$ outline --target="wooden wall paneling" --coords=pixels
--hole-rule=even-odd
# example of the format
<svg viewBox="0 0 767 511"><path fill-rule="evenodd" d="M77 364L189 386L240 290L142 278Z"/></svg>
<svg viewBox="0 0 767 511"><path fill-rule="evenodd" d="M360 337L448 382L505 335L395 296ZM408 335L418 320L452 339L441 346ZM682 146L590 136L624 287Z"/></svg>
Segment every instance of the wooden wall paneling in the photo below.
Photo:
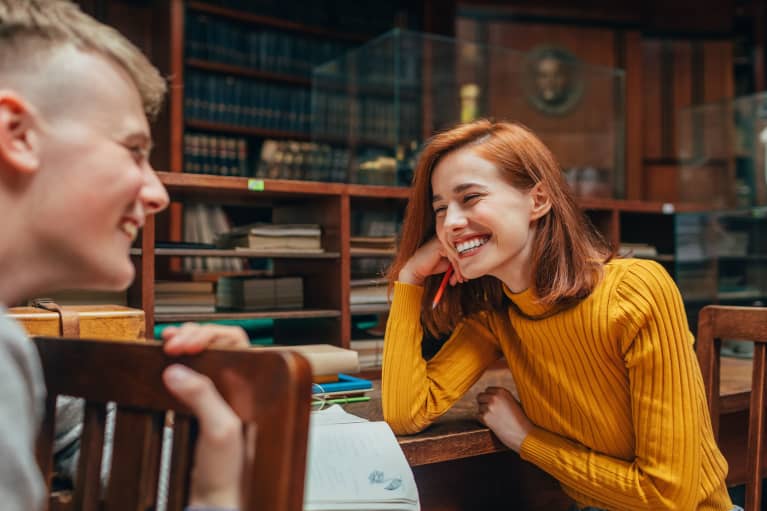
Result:
<svg viewBox="0 0 767 511"><path fill-rule="evenodd" d="M489 111L498 117L516 120L532 128L554 153L564 168L589 165L601 168L613 168L615 159L615 141L605 136L612 128L613 118L597 115L593 113L613 111L615 96L614 83L603 74L589 76L579 106L570 112L562 115L552 115L541 112L526 99L521 81L524 62L520 56L505 58L517 60L511 63L491 59L488 97ZM616 46L615 31L609 29L535 23L501 22L488 22L488 43L521 51L528 51L542 45L556 45L569 50L584 63L599 66L614 67L617 61L614 51Z"/></svg>
<svg viewBox="0 0 767 511"><path fill-rule="evenodd" d="M645 163L644 168L644 181L645 199L662 202L674 202L678 200L679 194L679 185L678 166L674 164L659 164Z"/></svg>
<svg viewBox="0 0 767 511"><path fill-rule="evenodd" d="M643 75L643 89L640 98L629 98L629 101L641 101L642 107L643 155L644 159L659 159L663 156L662 129L662 118L664 114L663 103L663 88L661 84L664 80L664 67L662 63L665 45L662 41L654 39L650 40L644 39L641 44ZM646 190L649 183L645 183L642 189Z"/></svg>
<svg viewBox="0 0 767 511"><path fill-rule="evenodd" d="M625 198L629 199L638 200L643 197L643 182L642 153L644 136L642 118L643 114L642 101L644 90L644 72L642 61L641 35L638 31L628 30L617 34L616 39L621 41L620 48L616 48L616 56L624 60L617 65L625 70L625 164Z"/></svg>
<svg viewBox="0 0 767 511"><path fill-rule="evenodd" d="M665 122L662 128L664 132L663 158L674 160L683 158L683 148L689 147L689 138L692 134L690 130L692 123L685 122L682 117L689 117L689 108L695 103L699 103L701 84L699 80L702 76L700 46L689 41L670 41L670 76L666 76L667 82L661 82L660 86L670 88L671 95L670 110L666 113Z"/></svg>

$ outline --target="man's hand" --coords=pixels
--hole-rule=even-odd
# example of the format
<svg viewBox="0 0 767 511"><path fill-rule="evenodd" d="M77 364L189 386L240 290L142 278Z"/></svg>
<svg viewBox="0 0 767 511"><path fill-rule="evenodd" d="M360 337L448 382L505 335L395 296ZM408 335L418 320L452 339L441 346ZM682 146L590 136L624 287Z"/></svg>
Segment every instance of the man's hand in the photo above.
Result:
<svg viewBox="0 0 767 511"><path fill-rule="evenodd" d="M163 379L168 390L179 400L191 409L199 421L199 434L197 440L195 455L195 463L191 477L190 506L210 508L240 509L241 481L243 467L244 447L241 421L220 395L210 379L180 364L175 364L166 368L163 374Z"/></svg>
<svg viewBox="0 0 767 511"><path fill-rule="evenodd" d="M210 324L185 323L180 327L166 327L162 334L164 350L167 354L175 356L196 354L210 347L233 347L246 348L250 346L249 338L242 327Z"/></svg>
<svg viewBox="0 0 767 511"><path fill-rule="evenodd" d="M489 428L490 428L503 444L518 453L522 443L529 433L535 426L528 418L515 398L507 389L499 387L488 387L476 397L479 406L478 419Z"/></svg>

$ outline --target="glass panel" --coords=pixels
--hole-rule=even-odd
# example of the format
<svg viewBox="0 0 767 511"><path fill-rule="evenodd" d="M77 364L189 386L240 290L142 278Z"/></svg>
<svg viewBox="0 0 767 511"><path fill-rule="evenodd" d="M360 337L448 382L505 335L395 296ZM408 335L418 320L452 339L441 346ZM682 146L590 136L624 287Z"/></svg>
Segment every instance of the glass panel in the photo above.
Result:
<svg viewBox="0 0 767 511"><path fill-rule="evenodd" d="M624 73L620 70L590 66L579 61L564 48L540 48L528 53L402 30L394 30L369 43L315 69L313 76L312 114L312 137L316 144L344 148L347 161L346 180L355 183L409 186L416 154L423 142L435 132L478 117L521 122L542 138L562 164L566 176L578 195L592 197L624 197Z"/></svg>
<svg viewBox="0 0 767 511"><path fill-rule="evenodd" d="M679 213L675 215L676 261L676 279L687 306L688 318L692 324L697 320L698 313L703 306L714 303L747 306L761 306L767 303L767 208L759 207L737 210L696 213Z"/></svg>
<svg viewBox="0 0 767 511"><path fill-rule="evenodd" d="M742 208L767 205L767 172L765 155L767 140L767 93L760 93L730 100L696 106L684 109L680 112L680 157L682 164L679 189L681 201L710 203L717 208Z"/></svg>

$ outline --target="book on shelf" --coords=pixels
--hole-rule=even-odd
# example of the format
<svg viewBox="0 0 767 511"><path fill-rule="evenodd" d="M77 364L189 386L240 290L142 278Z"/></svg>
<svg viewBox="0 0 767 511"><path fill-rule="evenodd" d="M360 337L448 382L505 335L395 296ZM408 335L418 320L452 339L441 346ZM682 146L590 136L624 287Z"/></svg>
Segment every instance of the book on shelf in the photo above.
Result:
<svg viewBox="0 0 767 511"><path fill-rule="evenodd" d="M339 511L350 510L415 511L420 509L418 493L413 473L394 434L386 422L380 421L371 422L348 413L338 406L334 405L312 413L310 421L304 506L304 511Z"/></svg>
<svg viewBox="0 0 767 511"><path fill-rule="evenodd" d="M382 366L383 354L383 349L384 339L361 339L357 340L353 339L350 342L350 348L358 353L360 368L363 369L380 368Z"/></svg>
<svg viewBox="0 0 767 511"><path fill-rule="evenodd" d="M155 293L154 297L155 301L154 313L210 313L215 312L216 299L212 282L165 281L156 281L154 289Z"/></svg>
<svg viewBox="0 0 767 511"><path fill-rule="evenodd" d="M216 304L220 309L241 310L297 309L303 308L303 279L299 277L289 277L267 278L244 276L227 276L219 278L216 290Z"/></svg>
<svg viewBox="0 0 767 511"><path fill-rule="evenodd" d="M316 382L313 386L313 394L320 394L329 395L350 394L360 392L367 392L373 390L373 385L371 381L366 379L361 378L342 373L337 374L337 380L319 384Z"/></svg>
<svg viewBox="0 0 767 511"><path fill-rule="evenodd" d="M219 236L218 244L226 247L243 248L250 250L281 251L323 252L321 241L321 226L314 224L272 224L258 223L235 228Z"/></svg>
<svg viewBox="0 0 767 511"><path fill-rule="evenodd" d="M183 234L184 242L213 245L217 236L231 229L229 221L222 207L218 205L209 205L198 203L186 203L183 210ZM188 272L211 271L230 271L235 272L242 271L244 267L242 259L235 257L188 256L183 258L183 269Z"/></svg>
<svg viewBox="0 0 767 511"><path fill-rule="evenodd" d="M286 345L263 347L258 349L271 349L295 351L305 357L311 366L313 376L339 375L341 373L354 373L359 372L359 363L358 356L356 351L327 344L309 344L307 345ZM327 382L320 384L324 386L334 382Z"/></svg>
<svg viewBox="0 0 767 511"><path fill-rule="evenodd" d="M369 304L380 304L388 302L388 281L384 279L354 279L350 281L350 304L354 305Z"/></svg>

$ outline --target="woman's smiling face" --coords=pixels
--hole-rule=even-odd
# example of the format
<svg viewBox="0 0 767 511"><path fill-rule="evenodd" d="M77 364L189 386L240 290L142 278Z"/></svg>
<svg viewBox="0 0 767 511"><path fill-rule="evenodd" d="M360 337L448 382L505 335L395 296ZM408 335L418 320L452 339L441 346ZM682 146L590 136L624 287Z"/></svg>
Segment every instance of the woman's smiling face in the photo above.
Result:
<svg viewBox="0 0 767 511"><path fill-rule="evenodd" d="M431 182L437 236L464 277L471 279L489 275L497 277L515 291L524 290L529 284L530 255L534 232L530 222L538 217L534 213L535 200L529 191L521 191L510 184L493 163L479 156L469 147L450 153L441 159L432 173Z"/></svg>

